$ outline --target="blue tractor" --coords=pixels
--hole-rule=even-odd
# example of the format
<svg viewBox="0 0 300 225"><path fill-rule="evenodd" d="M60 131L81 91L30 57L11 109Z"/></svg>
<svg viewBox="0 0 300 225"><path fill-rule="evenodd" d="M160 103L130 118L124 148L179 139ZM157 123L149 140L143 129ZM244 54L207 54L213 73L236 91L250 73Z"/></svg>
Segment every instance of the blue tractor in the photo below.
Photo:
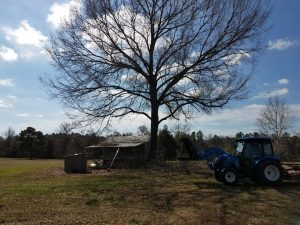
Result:
<svg viewBox="0 0 300 225"><path fill-rule="evenodd" d="M247 177L254 181L262 184L273 185L277 184L281 182L283 178L283 171L280 160L274 153L271 140L270 138L265 138L249 137L247 138L240 138L235 141L235 149L237 154L234 155L227 153L216 156L209 164L210 168L214 170L216 180L222 182L227 185L236 185L241 177Z"/></svg>

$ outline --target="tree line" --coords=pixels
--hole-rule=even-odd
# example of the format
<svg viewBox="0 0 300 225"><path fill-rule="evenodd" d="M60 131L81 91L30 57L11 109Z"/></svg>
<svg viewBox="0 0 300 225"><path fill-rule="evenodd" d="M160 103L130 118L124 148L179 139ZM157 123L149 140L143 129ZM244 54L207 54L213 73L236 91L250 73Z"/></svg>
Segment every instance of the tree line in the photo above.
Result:
<svg viewBox="0 0 300 225"><path fill-rule="evenodd" d="M260 132L246 133L238 132L233 136L212 135L214 134L205 135L201 130L189 132L184 131L177 129L169 130L167 126L163 126L165 127L160 131L158 136L161 159L165 160L178 159L187 159L192 160L197 158L196 152L212 147L219 147L231 153L235 153L234 148L234 143L237 138L250 137L264 137L269 136L264 133ZM274 152L284 160L300 160L300 135L292 135L286 132L282 136L278 137L274 134L270 135L273 141Z"/></svg>
<svg viewBox="0 0 300 225"><path fill-rule="evenodd" d="M72 130L67 128L67 123L62 123L58 132L50 134L44 134L32 127L28 127L21 131L18 135L10 126L4 133L2 138L0 135L0 156L7 157L20 157L25 158L27 157L31 159L36 158L61 158L69 154L79 153L83 151L86 146L97 144L105 138L98 135L93 130L89 131L84 134L82 133L72 132Z"/></svg>
<svg viewBox="0 0 300 225"><path fill-rule="evenodd" d="M107 138L99 135L92 130L80 133L72 131L72 124L66 123L62 123L59 129L56 133L48 134L44 134L32 127L28 127L17 134L12 128L8 128L0 139L0 156L5 157L18 157L39 158L61 158L67 155L77 153L83 152L86 146L95 145ZM238 138L247 137L253 137L266 136L266 134L257 132L249 133L238 132L233 136L225 136L209 134L205 135L201 130L195 131L191 131L187 125L178 125L170 129L166 125L158 132L158 146L160 154L159 157L160 160L193 160L197 159L196 152L212 147L219 147L229 152L234 153L234 140ZM286 132L278 139L276 134L272 135L274 141L273 145L276 154L280 156L283 160L300 160L300 135L292 135ZM121 133L117 131L113 132L110 136L116 136L147 135L151 134L145 125L139 127L137 133Z"/></svg>

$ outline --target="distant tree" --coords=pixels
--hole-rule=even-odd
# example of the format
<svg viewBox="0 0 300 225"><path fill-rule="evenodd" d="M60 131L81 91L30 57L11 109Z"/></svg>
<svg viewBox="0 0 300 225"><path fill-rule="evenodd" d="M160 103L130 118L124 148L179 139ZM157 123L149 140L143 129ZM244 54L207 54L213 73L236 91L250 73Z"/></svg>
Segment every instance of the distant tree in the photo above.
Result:
<svg viewBox="0 0 300 225"><path fill-rule="evenodd" d="M78 124L77 124L73 122L67 122L66 121L62 122L59 126L58 131L58 133L64 134L68 134L67 135L72 133L72 131L78 127Z"/></svg>
<svg viewBox="0 0 300 225"><path fill-rule="evenodd" d="M202 143L204 140L204 135L202 131L200 130L199 130L196 135L197 141L197 142Z"/></svg>
<svg viewBox="0 0 300 225"><path fill-rule="evenodd" d="M78 124L64 121L60 124L58 129L58 133L61 134L62 140L62 154L66 154L68 151L69 146L72 138L72 131L77 128Z"/></svg>
<svg viewBox="0 0 300 225"><path fill-rule="evenodd" d="M266 103L265 108L261 111L259 116L256 121L257 126L265 133L269 135L274 135L276 142L279 143L280 141L280 137L286 132L290 129L292 128L295 118L292 114L291 110L288 106L284 100L276 96L277 97L270 97Z"/></svg>
<svg viewBox="0 0 300 225"><path fill-rule="evenodd" d="M139 126L138 129L138 133L144 135L150 135L150 133L146 125L141 125L143 126Z"/></svg>
<svg viewBox="0 0 300 225"><path fill-rule="evenodd" d="M114 131L113 131L111 135L108 136L118 137L116 136L122 136L120 132L116 130Z"/></svg>
<svg viewBox="0 0 300 225"><path fill-rule="evenodd" d="M194 131L191 133L191 137L192 141L196 144L197 143L196 132Z"/></svg>
<svg viewBox="0 0 300 225"><path fill-rule="evenodd" d="M211 143L215 146L221 146L222 144L222 138L220 136L216 135L214 135L211 140Z"/></svg>
<svg viewBox="0 0 300 225"><path fill-rule="evenodd" d="M56 154L55 156L55 139L51 137L49 136L51 135L46 135L45 137L46 141L45 152L45 158L55 158Z"/></svg>
<svg viewBox="0 0 300 225"><path fill-rule="evenodd" d="M29 158L32 159L34 154L40 151L42 151L45 145L45 141L43 133L40 131L36 131L35 128L31 127L27 127L26 129L21 131L19 135L20 147L25 150L29 152Z"/></svg>
<svg viewBox="0 0 300 225"><path fill-rule="evenodd" d="M131 132L126 132L121 134L123 135L121 136L133 136L133 133Z"/></svg>
<svg viewBox="0 0 300 225"><path fill-rule="evenodd" d="M16 142L16 134L15 130L11 127L7 127L9 128L4 132L4 146L6 153L7 156L16 156L16 151L15 153L17 143Z"/></svg>
<svg viewBox="0 0 300 225"><path fill-rule="evenodd" d="M2 156L6 156L7 155L5 150L4 143L4 139L1 135L0 138L0 158Z"/></svg>
<svg viewBox="0 0 300 225"><path fill-rule="evenodd" d="M236 133L235 137L237 138L241 138L245 136L243 132L239 132L237 133Z"/></svg>
<svg viewBox="0 0 300 225"><path fill-rule="evenodd" d="M287 132L286 132L282 135L284 138L288 138L291 137L291 134Z"/></svg>
<svg viewBox="0 0 300 225"><path fill-rule="evenodd" d="M185 123L184 124L180 123L178 123L171 129L173 134L175 135L179 133L180 134L187 134L189 133L191 129L189 125Z"/></svg>
<svg viewBox="0 0 300 225"><path fill-rule="evenodd" d="M194 112L203 112L208 113L216 108L220 109L230 101L238 100L245 97L246 86L251 70L239 66L240 62L251 63L256 58L261 46L260 36L264 30L264 25L269 13L266 1L254 0L240 0L236 1L220 0L212 0L208 1L198 0L83 0L81 9L72 9L72 21L64 23L57 33L51 36L47 50L56 67L61 73L55 78L44 79L44 84L51 89L53 95L61 99L64 104L73 110L77 110L84 121L109 121L113 118L118 118L131 114L142 115L151 120L150 158L154 160L157 152L157 137L159 124L170 118L178 119L180 114L187 117Z"/></svg>
<svg viewBox="0 0 300 225"><path fill-rule="evenodd" d="M161 150L162 158L166 160L168 160L176 158L177 154L177 149L176 142L173 136L166 125L165 125L163 129L159 132L158 139L159 147Z"/></svg>
<svg viewBox="0 0 300 225"><path fill-rule="evenodd" d="M200 130L198 130L196 135L197 139L197 150L203 150L207 148L208 147L204 139L204 133Z"/></svg>
<svg viewBox="0 0 300 225"><path fill-rule="evenodd" d="M204 135L202 131L200 130L198 130L196 134L196 132L192 132L191 134L191 138L194 143L194 146L195 144L197 150L200 151L198 150L203 150L208 146L205 143L204 139Z"/></svg>
<svg viewBox="0 0 300 225"><path fill-rule="evenodd" d="M257 132L253 132L253 137L257 137L262 136Z"/></svg>
<svg viewBox="0 0 300 225"><path fill-rule="evenodd" d="M12 127L8 127L8 128L4 133L4 137L7 142L11 142L14 138L16 136L16 132L15 131Z"/></svg>
<svg viewBox="0 0 300 225"><path fill-rule="evenodd" d="M197 152L196 146L192 140L191 136L187 135L183 135L182 134L181 139L180 139L184 146L188 154L190 160L192 160L197 159L196 150Z"/></svg>
<svg viewBox="0 0 300 225"><path fill-rule="evenodd" d="M173 134L176 141L176 145L178 146L177 152L178 150L178 154L177 154L179 158L185 158L189 157L189 149L187 149L187 145L182 141L182 138L187 138L191 139L190 134L189 136L190 128L188 124L177 123L172 129L171 128Z"/></svg>
<svg viewBox="0 0 300 225"><path fill-rule="evenodd" d="M105 138L98 135L100 134L93 129L89 129L86 134L85 136L86 138L86 144L87 146L91 145L100 144L98 143L104 139Z"/></svg>

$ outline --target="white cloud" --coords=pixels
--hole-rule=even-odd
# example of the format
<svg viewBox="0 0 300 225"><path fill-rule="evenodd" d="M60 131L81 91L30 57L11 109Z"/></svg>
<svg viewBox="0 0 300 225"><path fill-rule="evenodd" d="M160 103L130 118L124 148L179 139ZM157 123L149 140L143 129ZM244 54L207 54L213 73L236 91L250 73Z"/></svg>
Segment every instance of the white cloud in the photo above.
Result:
<svg viewBox="0 0 300 225"><path fill-rule="evenodd" d="M265 106L256 104L251 104L253 105L248 105L240 108L234 109L225 109L220 111L216 111L210 115L204 114L203 113L200 117L193 119L196 123L201 124L209 124L219 122L221 123L226 122L231 122L238 123L250 121L255 119L258 115L260 111L260 110Z"/></svg>
<svg viewBox="0 0 300 225"><path fill-rule="evenodd" d="M13 95L11 95L7 97L9 97L9 98L15 101L17 100L17 97Z"/></svg>
<svg viewBox="0 0 300 225"><path fill-rule="evenodd" d="M245 51L241 51L241 52L234 54L233 54L223 57L224 62L228 65L238 65L242 62L240 61L246 58L250 58L250 54Z"/></svg>
<svg viewBox="0 0 300 225"><path fill-rule="evenodd" d="M10 103L10 102L6 100L0 99L0 108L6 108L14 106Z"/></svg>
<svg viewBox="0 0 300 225"><path fill-rule="evenodd" d="M65 21L69 22L72 18L70 14L70 13L73 8L78 9L82 8L81 7L81 2L77 0L72 0L65 3L54 3L50 8L50 12L47 16L47 22L48 22L54 26L55 28L59 28L63 23Z"/></svg>
<svg viewBox="0 0 300 225"><path fill-rule="evenodd" d="M210 114L199 113L195 114L192 118L187 121L189 125L193 129L200 129L196 126L206 126L217 125L221 128L223 123L242 124L248 124L253 125L255 120L259 114L260 110L265 106L263 105L254 104L250 105L235 109L231 109L217 110ZM150 127L150 120L142 115L131 114L124 118L120 119L112 119L111 124L111 129L113 130L115 129L122 132L135 132L138 126L143 125ZM179 121L170 119L160 125L161 129L165 123L170 128L176 125ZM180 123L184 123L185 120L184 116L180 116ZM160 118L166 116L164 113L160 112L159 115Z"/></svg>
<svg viewBox="0 0 300 225"><path fill-rule="evenodd" d="M26 113L18 113L20 114L16 114L16 116L21 117L29 117L30 115Z"/></svg>
<svg viewBox="0 0 300 225"><path fill-rule="evenodd" d="M41 33L41 32L30 25L27 20L22 20L19 27L15 29L8 27L7 27L3 29L6 35L6 39L15 43L18 45L33 46L40 48L42 48L48 39L48 38Z"/></svg>
<svg viewBox="0 0 300 225"><path fill-rule="evenodd" d="M283 39L278 39L274 41L269 41L268 44L268 49L281 50L283 50L291 47L297 44L297 41L292 41L287 38Z"/></svg>
<svg viewBox="0 0 300 225"><path fill-rule="evenodd" d="M288 84L289 82L289 80L285 78L278 80L278 83L281 84Z"/></svg>
<svg viewBox="0 0 300 225"><path fill-rule="evenodd" d="M13 103L17 102L17 97L12 95L8 95L10 96L4 96L1 98L0 99L0 108L8 108L13 107Z"/></svg>
<svg viewBox="0 0 300 225"><path fill-rule="evenodd" d="M255 121L264 105L252 104L240 108L232 109L217 110L210 114L199 113L195 114L193 118L187 120L181 115L179 123L184 124L186 123L192 130L202 130L205 134L214 133L212 134L233 135L240 131L247 133L257 131L255 125ZM137 127L144 124L150 128L150 120L145 117L141 115L131 115L127 117L122 119L113 119L111 129L113 130L115 129L121 132L133 132L137 131ZM165 123L171 129L178 124L178 120L167 120L161 124L159 128L161 129ZM160 118L165 115L162 113L160 113Z"/></svg>
<svg viewBox="0 0 300 225"><path fill-rule="evenodd" d="M15 85L12 79L0 79L0 86L2 86L11 87Z"/></svg>
<svg viewBox="0 0 300 225"><path fill-rule="evenodd" d="M289 90L286 88L280 88L282 89L275 90L268 92L264 92L257 95L253 97L254 99L261 98L267 98L277 96L282 96L288 94Z"/></svg>
<svg viewBox="0 0 300 225"><path fill-rule="evenodd" d="M0 58L5 61L8 62L12 62L17 60L18 58L18 54L12 49L4 46L0 46Z"/></svg>

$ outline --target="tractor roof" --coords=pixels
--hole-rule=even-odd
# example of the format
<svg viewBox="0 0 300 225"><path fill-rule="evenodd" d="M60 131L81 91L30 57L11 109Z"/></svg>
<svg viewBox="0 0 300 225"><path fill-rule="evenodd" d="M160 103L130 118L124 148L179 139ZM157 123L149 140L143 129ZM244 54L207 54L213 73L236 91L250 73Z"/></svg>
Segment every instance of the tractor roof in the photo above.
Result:
<svg viewBox="0 0 300 225"><path fill-rule="evenodd" d="M271 138L269 137L245 137L237 139L234 141L238 141L253 142L258 142L267 141L271 141Z"/></svg>

